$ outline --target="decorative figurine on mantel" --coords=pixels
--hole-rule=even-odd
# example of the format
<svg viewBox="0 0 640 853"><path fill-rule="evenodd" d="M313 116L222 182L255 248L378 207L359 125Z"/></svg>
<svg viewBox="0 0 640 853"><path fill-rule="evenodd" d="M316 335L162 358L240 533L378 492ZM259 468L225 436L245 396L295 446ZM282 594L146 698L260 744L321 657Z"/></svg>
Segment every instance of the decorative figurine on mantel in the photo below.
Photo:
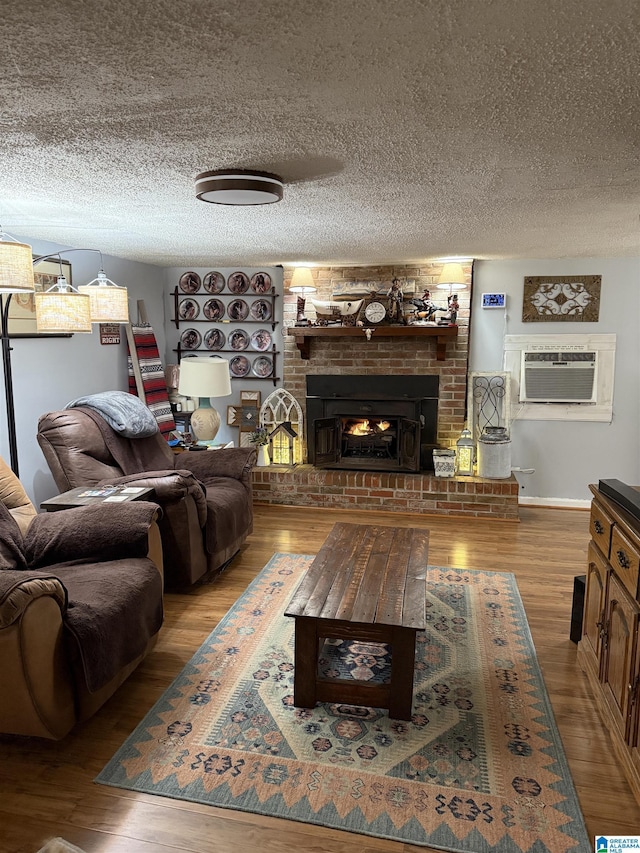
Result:
<svg viewBox="0 0 640 853"><path fill-rule="evenodd" d="M437 311L442 311L446 310L437 306L431 301L431 295L429 290L425 288L422 297L412 299L411 304L417 309L414 315L415 318L422 321L431 322L435 320L435 315Z"/></svg>
<svg viewBox="0 0 640 853"><path fill-rule="evenodd" d="M458 294L453 294L448 297L448 307L447 311L438 323L442 325L455 325L456 323L459 309Z"/></svg>
<svg viewBox="0 0 640 853"><path fill-rule="evenodd" d="M391 286L387 292L388 304L388 311L387 313L389 321L393 323L404 323L403 306L403 302L404 298L399 279L393 278Z"/></svg>

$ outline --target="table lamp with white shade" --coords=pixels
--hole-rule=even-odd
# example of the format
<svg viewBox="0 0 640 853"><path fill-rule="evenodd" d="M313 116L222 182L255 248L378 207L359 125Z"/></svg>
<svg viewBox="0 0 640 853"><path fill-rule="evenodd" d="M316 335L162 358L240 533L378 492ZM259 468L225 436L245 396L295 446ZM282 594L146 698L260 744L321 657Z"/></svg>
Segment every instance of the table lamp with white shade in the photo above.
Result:
<svg viewBox="0 0 640 853"><path fill-rule="evenodd" d="M444 264L436 285L438 289L449 290L450 295L455 288L457 290L466 288L466 277L461 263L454 262Z"/></svg>
<svg viewBox="0 0 640 853"><path fill-rule="evenodd" d="M181 360L178 393L183 396L199 398L198 408L191 415L191 428L197 441L210 441L214 439L220 427L221 419L216 409L211 406L210 398L225 397L232 393L228 361L218 357L186 357Z"/></svg>
<svg viewBox="0 0 640 853"><path fill-rule="evenodd" d="M297 301L297 309L296 326L303 326L310 325L309 320L305 318L304 314L305 304L305 295L316 291L316 288L312 273L310 268L302 267L298 267L294 269L289 287L290 292L298 294Z"/></svg>

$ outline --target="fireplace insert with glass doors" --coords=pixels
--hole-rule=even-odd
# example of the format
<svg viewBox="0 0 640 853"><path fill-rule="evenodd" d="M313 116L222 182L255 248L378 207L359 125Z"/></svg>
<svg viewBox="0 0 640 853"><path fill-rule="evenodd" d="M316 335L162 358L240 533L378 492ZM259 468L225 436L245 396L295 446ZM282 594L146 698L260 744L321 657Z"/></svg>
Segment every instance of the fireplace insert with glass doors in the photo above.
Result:
<svg viewBox="0 0 640 853"><path fill-rule="evenodd" d="M433 468L431 451L436 444L438 389L438 376L336 376L307 376L308 457L315 467L381 471L403 471L416 472Z"/></svg>

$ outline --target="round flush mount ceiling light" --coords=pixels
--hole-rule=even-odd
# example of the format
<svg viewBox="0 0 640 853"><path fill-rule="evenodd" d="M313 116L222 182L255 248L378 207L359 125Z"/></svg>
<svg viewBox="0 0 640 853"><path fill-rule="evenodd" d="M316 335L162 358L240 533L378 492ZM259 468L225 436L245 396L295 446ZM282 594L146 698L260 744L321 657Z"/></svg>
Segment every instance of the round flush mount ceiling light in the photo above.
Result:
<svg viewBox="0 0 640 853"><path fill-rule="evenodd" d="M203 201L216 204L241 206L270 204L280 201L283 196L283 180L278 176L271 173L237 169L238 170L215 170L203 172L196 176L195 182L197 198Z"/></svg>

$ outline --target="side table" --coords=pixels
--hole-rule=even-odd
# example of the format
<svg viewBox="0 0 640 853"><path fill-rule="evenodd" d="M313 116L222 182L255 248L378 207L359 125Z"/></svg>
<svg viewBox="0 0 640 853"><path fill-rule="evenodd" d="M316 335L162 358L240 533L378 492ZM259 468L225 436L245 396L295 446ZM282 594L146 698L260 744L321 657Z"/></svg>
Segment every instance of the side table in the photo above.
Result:
<svg viewBox="0 0 640 853"><path fill-rule="evenodd" d="M63 510L71 508L107 502L116 503L123 503L138 500L149 500L154 493L154 489L146 487L120 486L106 487L98 487L84 486L73 489L44 501L40 504L40 508L48 512Z"/></svg>

